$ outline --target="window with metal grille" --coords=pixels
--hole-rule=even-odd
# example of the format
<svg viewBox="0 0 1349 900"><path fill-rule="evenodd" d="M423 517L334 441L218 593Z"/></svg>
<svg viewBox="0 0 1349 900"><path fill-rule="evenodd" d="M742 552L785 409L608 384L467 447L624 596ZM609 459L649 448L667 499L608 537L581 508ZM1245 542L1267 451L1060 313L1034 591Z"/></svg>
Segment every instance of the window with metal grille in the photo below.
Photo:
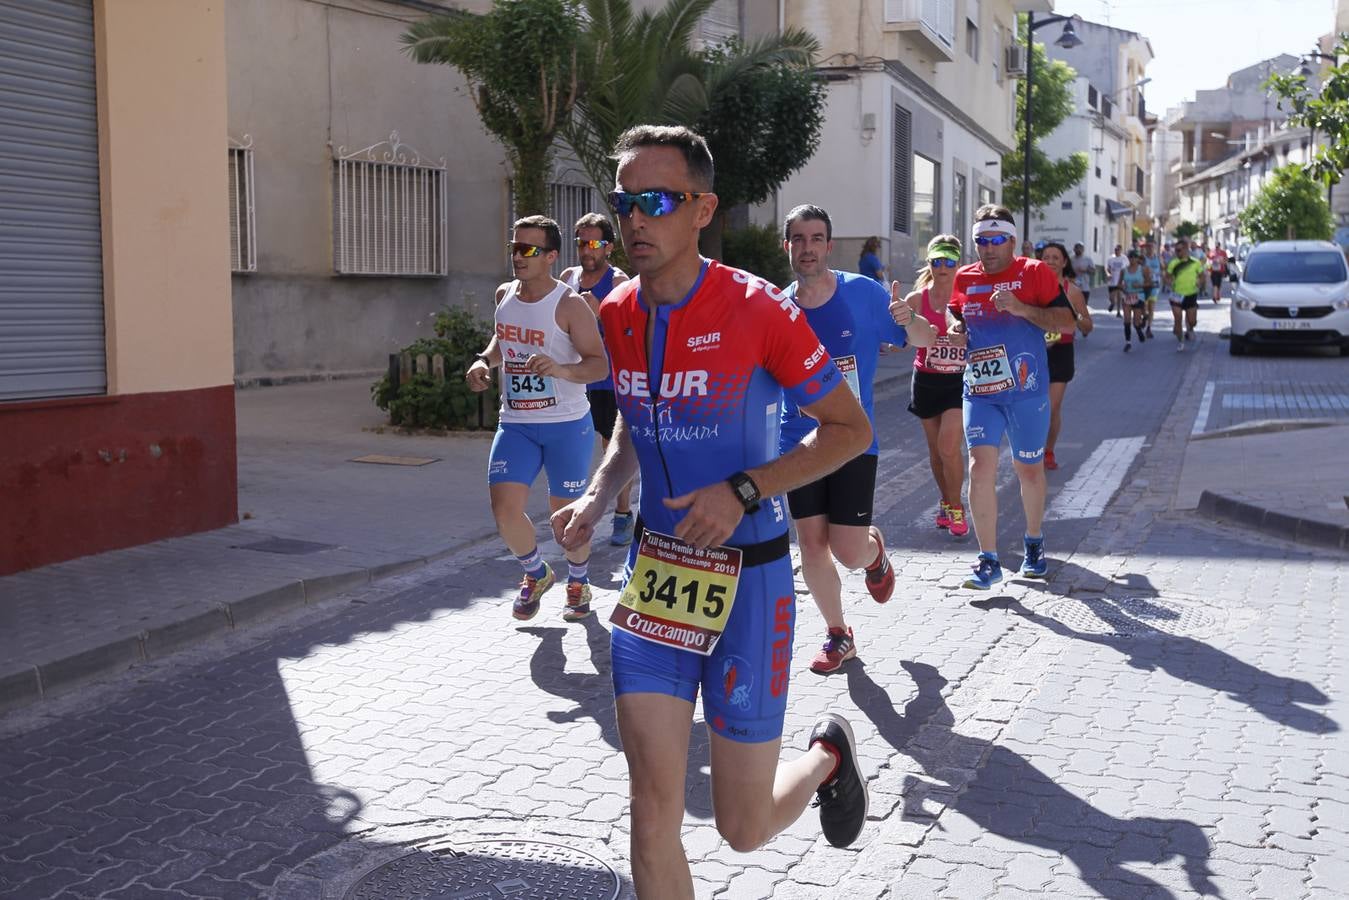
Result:
<svg viewBox="0 0 1349 900"><path fill-rule="evenodd" d="M607 214L607 203L592 186L550 181L548 185L549 199L549 215L558 225L562 235L562 243L554 274L559 274L563 269L580 264L574 241L574 228L576 221L584 215L593 212ZM507 240L511 240L511 226L519 217L514 204L513 186L511 191L512 201L510 220L507 224Z"/></svg>
<svg viewBox="0 0 1349 900"><path fill-rule="evenodd" d="M256 271L257 257L252 138L246 134L242 142L231 140L228 150L229 214L229 228L231 271L238 273Z"/></svg>
<svg viewBox="0 0 1349 900"><path fill-rule="evenodd" d="M429 165L415 150L400 142L397 131L388 140L350 154L342 147L334 149L333 174L333 218L334 268L339 274L398 276L441 276L447 274L447 227L446 164L442 158L437 165Z"/></svg>
<svg viewBox="0 0 1349 900"><path fill-rule="evenodd" d="M892 157L892 227L895 232L910 233L912 225L913 182L912 177L912 112L896 104L894 110Z"/></svg>

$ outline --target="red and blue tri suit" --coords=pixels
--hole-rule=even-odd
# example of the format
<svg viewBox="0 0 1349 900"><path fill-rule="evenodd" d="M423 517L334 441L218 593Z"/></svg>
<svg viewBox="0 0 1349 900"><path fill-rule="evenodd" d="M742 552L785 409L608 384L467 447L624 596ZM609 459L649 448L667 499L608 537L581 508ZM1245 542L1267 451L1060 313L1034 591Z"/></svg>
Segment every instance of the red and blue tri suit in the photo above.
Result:
<svg viewBox="0 0 1349 900"><path fill-rule="evenodd" d="M844 383L840 373L799 308L779 290L755 275L705 260L699 279L678 304L649 306L641 296L640 277L620 285L601 304L600 313L618 404L637 456L641 473L641 526L671 536L686 511L669 509L662 503L778 457L779 419L784 393L799 405L813 404ZM615 694L655 692L694 701L701 685L706 722L718 733L737 741L760 742L781 737L794 626L795 602L787 535L789 518L783 496L765 497L759 511L744 517L726 544L744 549L744 567L725 633L709 657L655 644L616 629L611 640ZM648 321L655 316L650 352L645 347ZM634 540L627 565L630 574L639 542Z"/></svg>
<svg viewBox="0 0 1349 900"><path fill-rule="evenodd" d="M967 340L963 414L968 446L998 445L1006 432L1016 462L1033 463L1042 459L1049 426L1048 367L1044 330L1013 313L996 310L992 297L997 291L1008 290L1026 304L1041 307L1067 305L1066 295L1053 271L1039 260L1016 256L1010 266L997 274L986 274L980 262L958 269L952 290L951 311L966 324Z"/></svg>

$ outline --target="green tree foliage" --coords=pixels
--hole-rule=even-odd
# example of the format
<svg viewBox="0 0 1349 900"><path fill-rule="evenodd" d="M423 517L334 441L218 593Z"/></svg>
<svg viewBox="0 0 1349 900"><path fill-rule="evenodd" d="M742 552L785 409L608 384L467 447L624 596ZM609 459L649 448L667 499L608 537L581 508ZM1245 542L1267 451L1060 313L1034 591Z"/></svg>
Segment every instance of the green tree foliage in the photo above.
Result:
<svg viewBox="0 0 1349 900"><path fill-rule="evenodd" d="M555 137L567 121L578 95L580 79L581 14L579 0L493 0L490 11L481 16L454 10L414 23L401 38L407 53L417 62L451 65L465 76L483 126L503 144L512 168L516 207L520 215L548 213L547 181Z"/></svg>
<svg viewBox="0 0 1349 900"><path fill-rule="evenodd" d="M1188 239L1193 237L1201 233L1202 227L1198 224L1189 220L1183 220L1174 228L1173 233L1174 237Z"/></svg>
<svg viewBox="0 0 1349 900"><path fill-rule="evenodd" d="M414 357L423 354L430 358L438 355L444 357L446 378L437 379L428 373L415 373L396 387L387 374L371 385L371 394L376 406L389 413L391 424L400 426L457 429L473 429L479 427L479 403L483 404L487 427L494 427L500 395L490 390L481 394L470 390L462 375L474 359L474 355L486 346L491 337L491 327L466 309L449 308L436 313L433 338L419 338L401 351Z"/></svg>
<svg viewBox="0 0 1349 900"><path fill-rule="evenodd" d="M1241 226L1256 242L1283 239L1328 240L1333 236L1333 223L1329 207L1325 199L1321 182L1298 165L1287 165L1276 170L1251 203L1238 214Z"/></svg>
<svg viewBox="0 0 1349 900"><path fill-rule="evenodd" d="M1033 67L1030 202L1032 209L1045 207L1084 178L1089 166L1086 152L1078 152L1060 159L1051 159L1036 144L1051 132L1075 109L1072 88L1077 72L1063 61L1051 61L1041 43L1032 45ZM1023 185L1025 134L1025 96L1027 79L1018 81L1016 102L1017 118L1015 149L1003 157L1003 204L1020 213L1024 195ZM1019 20L1019 40L1024 46L1026 21L1023 15Z"/></svg>
<svg viewBox="0 0 1349 900"><path fill-rule="evenodd" d="M723 261L727 264L759 276L779 287L784 287L794 280L787 254L783 250L781 232L776 225L750 225L744 228L725 231L723 245Z"/></svg>
<svg viewBox="0 0 1349 900"><path fill-rule="evenodd" d="M729 209L740 204L764 202L794 172L802 168L817 150L824 119L827 90L810 65L818 45L806 32L783 35L792 51L775 53L763 40L747 48L736 40L700 54L701 82L706 98L691 126L707 139L716 167L716 190L720 203L717 216L702 237L705 251L720 259L721 237Z"/></svg>
<svg viewBox="0 0 1349 900"><path fill-rule="evenodd" d="M1333 52L1334 58L1346 60L1324 71L1319 90L1315 90L1304 75L1271 74L1264 85L1279 98L1279 109L1291 108L1290 124L1309 127L1325 137L1306 169L1324 183L1337 184L1344 169L1349 168L1349 34L1341 33Z"/></svg>
<svg viewBox="0 0 1349 900"><path fill-rule="evenodd" d="M824 90L813 75L812 64L819 45L808 33L795 28L745 44L736 41L702 52L691 47L699 19L712 7L714 0L667 0L662 7L635 12L631 0L585 0L589 23L582 40L587 77L573 117L562 133L596 188L606 193L614 183L615 163L609 155L620 133L637 124L683 124L706 136L717 165L717 189L723 213L736 204L763 200L815 152L823 119ZM720 235L721 216L713 230Z"/></svg>

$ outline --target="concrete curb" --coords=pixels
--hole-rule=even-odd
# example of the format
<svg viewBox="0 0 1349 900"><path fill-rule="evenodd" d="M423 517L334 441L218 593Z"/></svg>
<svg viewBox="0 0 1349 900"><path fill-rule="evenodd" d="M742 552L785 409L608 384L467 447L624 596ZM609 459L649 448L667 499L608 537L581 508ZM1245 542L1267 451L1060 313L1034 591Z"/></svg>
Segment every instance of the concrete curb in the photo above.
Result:
<svg viewBox="0 0 1349 900"><path fill-rule="evenodd" d="M418 569L497 537L495 530L475 535L459 543L425 555L363 568L318 575L290 582L251 595L218 604L214 609L190 612L179 620L163 623L135 635L110 637L105 643L0 675L0 714L40 702L86 682L122 672L149 661L158 660L221 635L251 627L266 620L313 605L384 578Z"/></svg>
<svg viewBox="0 0 1349 900"><path fill-rule="evenodd" d="M1212 520L1246 527L1284 539L1316 547L1349 551L1349 527L1273 511L1245 501L1221 495L1205 490L1201 494L1197 510L1199 514Z"/></svg>

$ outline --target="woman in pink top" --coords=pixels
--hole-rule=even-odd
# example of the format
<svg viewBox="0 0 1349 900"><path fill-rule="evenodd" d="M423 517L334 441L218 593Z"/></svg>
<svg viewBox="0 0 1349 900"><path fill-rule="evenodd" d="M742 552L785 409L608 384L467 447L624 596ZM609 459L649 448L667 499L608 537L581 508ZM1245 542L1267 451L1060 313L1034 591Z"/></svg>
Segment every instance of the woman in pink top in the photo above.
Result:
<svg viewBox="0 0 1349 900"><path fill-rule="evenodd" d="M955 235L941 234L929 241L925 267L919 271L914 291L905 298L914 312L927 318L936 328L938 336L931 348L917 348L911 384L911 401L907 409L921 419L928 447L931 468L940 494L940 503L936 517L936 527L949 530L953 536L962 537L969 533L962 502L965 471L962 413L962 379L965 366L965 347L952 345L947 334L947 307L951 299L955 273L961 262L961 242Z"/></svg>

